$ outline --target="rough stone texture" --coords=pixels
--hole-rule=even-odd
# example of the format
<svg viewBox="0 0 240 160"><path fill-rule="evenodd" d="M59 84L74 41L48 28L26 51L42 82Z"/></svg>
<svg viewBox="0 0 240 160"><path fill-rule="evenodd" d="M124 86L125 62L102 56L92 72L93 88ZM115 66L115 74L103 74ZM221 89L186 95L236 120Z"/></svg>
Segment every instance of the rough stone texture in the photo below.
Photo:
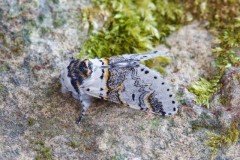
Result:
<svg viewBox="0 0 240 160"><path fill-rule="evenodd" d="M78 52L87 33L81 30L79 18L79 12L82 6L88 5L88 1L45 0L35 1L22 1L6 0L0 2L0 100L0 158L5 160L42 158L49 159L88 159L92 160L99 159L210 159L211 153L205 143L211 130L204 128L196 130L194 126L206 125L217 128L220 124L209 111L204 112L200 106L192 105L193 96L187 90L188 85L203 75L209 76L214 69L211 64L213 60L211 56L211 44L212 36L197 23L186 26L170 36L167 40L168 45L171 46L171 51L174 62L166 69L169 73L166 78L184 93L189 105L183 105L176 116L165 118L157 116L149 116L142 112L108 102L96 100L88 111L88 115L84 118L81 125L76 125L75 120L80 111L79 103L68 94L64 95L60 93L60 84L58 78L63 62L74 53ZM224 152L219 153L218 157L226 159L239 159L239 143Z"/></svg>
<svg viewBox="0 0 240 160"><path fill-rule="evenodd" d="M240 68L231 67L226 70L224 75L221 80L221 82L223 86L219 92L215 95L213 100L212 101L212 105L215 106L212 110L212 112L216 114L219 120L222 124L222 126L228 127L231 121L235 121L240 122L240 97L239 99L240 91Z"/></svg>

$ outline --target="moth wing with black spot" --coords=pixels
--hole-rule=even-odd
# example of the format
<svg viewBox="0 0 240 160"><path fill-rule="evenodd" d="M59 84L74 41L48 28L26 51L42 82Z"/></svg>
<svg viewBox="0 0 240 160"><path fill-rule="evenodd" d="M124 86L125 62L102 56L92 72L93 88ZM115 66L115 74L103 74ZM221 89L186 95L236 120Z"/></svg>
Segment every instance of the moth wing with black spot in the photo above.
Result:
<svg viewBox="0 0 240 160"><path fill-rule="evenodd" d="M144 84L148 84L149 86L149 90L151 90L151 92L145 99L146 104L147 104L151 111L158 114L167 115L171 115L176 113L178 108L178 105L175 99L175 97L173 93L172 88L168 83L162 76L160 73L147 67L143 65L140 65L137 70L137 74L140 78Z"/></svg>
<svg viewBox="0 0 240 160"><path fill-rule="evenodd" d="M104 59L90 59L93 65L93 70L90 77L88 79L84 80L83 84L80 87L81 92L85 93L89 95L97 98L106 99L108 90L106 86L108 77L108 68L103 68L100 66L105 66L105 63L103 63L107 60L103 58Z"/></svg>
<svg viewBox="0 0 240 160"><path fill-rule="evenodd" d="M90 60L93 64L93 71L90 78L84 80L84 82L81 86L81 90L85 93L89 95L94 97L103 99L114 102L128 105L132 108L147 111L147 110L154 113L164 115L171 115L177 112L177 104L173 94L170 86L162 77L158 72L151 69L137 62L149 59L162 55L163 55L163 52L157 51L153 51L146 54L128 54L119 56L111 57L108 59L94 59ZM136 62L139 64L136 65L132 62Z"/></svg>
<svg viewBox="0 0 240 160"><path fill-rule="evenodd" d="M166 56L168 52L166 51L153 50L153 51L148 52L140 54L126 54L118 56L111 57L111 62L109 64L110 66L115 67L134 67L138 65L140 61L144 61L150 59L160 56Z"/></svg>
<svg viewBox="0 0 240 160"><path fill-rule="evenodd" d="M158 72L151 69L141 64L137 67L128 68L128 70L123 71L124 75L124 80L121 85L121 90L118 91L118 95L121 103L126 104L130 107L136 109L147 111L162 115L171 115L177 113L177 104L170 86L162 77ZM120 70L124 70L124 68L120 68Z"/></svg>

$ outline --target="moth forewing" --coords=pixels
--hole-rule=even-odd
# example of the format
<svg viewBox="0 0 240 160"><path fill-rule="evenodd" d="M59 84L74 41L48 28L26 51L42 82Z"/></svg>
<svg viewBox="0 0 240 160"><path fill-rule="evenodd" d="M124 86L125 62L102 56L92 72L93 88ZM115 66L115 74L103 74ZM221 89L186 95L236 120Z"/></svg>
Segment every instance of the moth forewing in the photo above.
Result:
<svg viewBox="0 0 240 160"><path fill-rule="evenodd" d="M126 54L124 55L98 59L72 60L62 73L61 78L62 87L65 92L67 90L72 92L75 98L80 100L82 107L82 112L77 121L80 122L87 109L90 105L90 101L91 97L99 98L113 102L127 105L132 108L164 115L171 115L177 113L177 104L174 95L170 86L159 73L141 64L140 61L146 60L167 54L167 52L155 50L142 54Z"/></svg>

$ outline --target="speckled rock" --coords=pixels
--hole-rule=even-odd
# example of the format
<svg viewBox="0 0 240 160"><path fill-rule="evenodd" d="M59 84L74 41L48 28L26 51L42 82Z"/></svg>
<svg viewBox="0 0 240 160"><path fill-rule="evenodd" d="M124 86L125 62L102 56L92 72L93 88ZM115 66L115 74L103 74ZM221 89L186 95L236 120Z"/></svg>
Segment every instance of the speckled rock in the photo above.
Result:
<svg viewBox="0 0 240 160"><path fill-rule="evenodd" d="M80 104L69 94L63 95L60 91L59 74L64 62L69 57L78 52L87 34L86 31L81 30L79 16L81 8L90 3L87 1L47 0L33 1L0 1L0 83L0 159L8 160L45 159L87 159L91 160L102 159L210 159L211 153L205 142L208 140L208 134L213 130L203 127L207 122L207 126L218 127L218 122L208 111L204 112L200 106L195 106L192 101L194 97L187 89L188 85L203 75L209 76L214 68L212 64L211 49L212 35L196 23L184 27L169 37L167 41L172 53L173 63L167 67L168 75L165 77L184 93L184 104L177 115L170 117L149 116L140 111L103 101L95 100L80 125L75 125L75 120L80 111ZM235 151L239 148L238 144L218 155L227 159L233 159L240 155Z"/></svg>
<svg viewBox="0 0 240 160"><path fill-rule="evenodd" d="M232 123L230 122L235 121L240 122L240 97L239 99L240 91L240 68L232 67L226 70L221 80L222 86L221 90L215 95L212 101L212 106L216 106L212 109L212 112L217 116L223 127L227 127Z"/></svg>

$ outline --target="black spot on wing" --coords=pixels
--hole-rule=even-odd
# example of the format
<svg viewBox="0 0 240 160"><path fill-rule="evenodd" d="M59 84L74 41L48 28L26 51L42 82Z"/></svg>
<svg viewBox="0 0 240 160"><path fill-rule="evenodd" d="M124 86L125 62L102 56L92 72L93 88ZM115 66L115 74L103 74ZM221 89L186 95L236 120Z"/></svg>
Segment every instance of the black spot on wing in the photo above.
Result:
<svg viewBox="0 0 240 160"><path fill-rule="evenodd" d="M99 60L102 64L103 66L104 64L104 63L101 59Z"/></svg>
<svg viewBox="0 0 240 160"><path fill-rule="evenodd" d="M101 74L100 79L103 79L104 75L104 71L105 72L103 68L102 71L102 76Z"/></svg>
<svg viewBox="0 0 240 160"><path fill-rule="evenodd" d="M135 94L132 94L132 99L134 102L135 98Z"/></svg>

